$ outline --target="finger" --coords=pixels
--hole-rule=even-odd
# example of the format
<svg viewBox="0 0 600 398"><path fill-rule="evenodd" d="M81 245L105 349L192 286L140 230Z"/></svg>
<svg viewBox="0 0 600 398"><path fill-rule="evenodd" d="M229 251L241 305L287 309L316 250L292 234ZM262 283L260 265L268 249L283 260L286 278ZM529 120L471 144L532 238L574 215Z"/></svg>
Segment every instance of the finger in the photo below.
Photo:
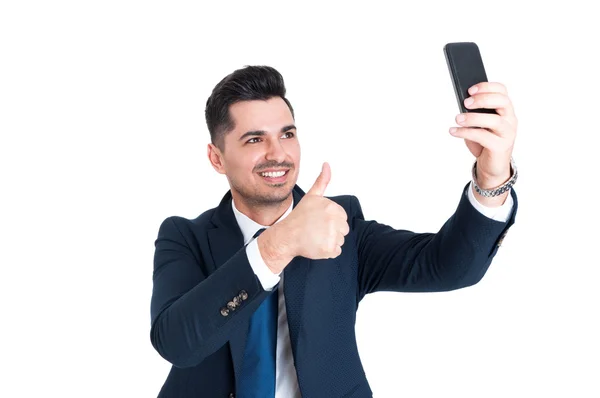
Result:
<svg viewBox="0 0 600 398"><path fill-rule="evenodd" d="M476 93L500 93L506 95L508 94L506 86L500 83L496 82L481 82L472 86L468 89L469 95L473 95Z"/></svg>
<svg viewBox="0 0 600 398"><path fill-rule="evenodd" d="M346 212L344 208L340 205L336 203L337 206L336 209L337 210L335 214L336 217L345 222L347 221L348 217Z"/></svg>
<svg viewBox="0 0 600 398"><path fill-rule="evenodd" d="M485 129L472 128L462 127L457 128L451 128L450 132L453 136L466 139L477 143L484 147L489 149L493 151L501 151L503 148L503 141L507 141L506 140L491 132Z"/></svg>
<svg viewBox="0 0 600 398"><path fill-rule="evenodd" d="M336 246L335 250L334 250L333 254L332 254L327 258L337 258L340 254L341 256L342 250L340 246Z"/></svg>
<svg viewBox="0 0 600 398"><path fill-rule="evenodd" d="M349 226L347 222L345 222L341 225L340 232L343 236L346 236L350 231L350 230Z"/></svg>
<svg viewBox="0 0 600 398"><path fill-rule="evenodd" d="M479 93L465 99L464 104L467 109L495 109L500 116L504 116L513 113L512 103L506 95L498 93Z"/></svg>
<svg viewBox="0 0 600 398"><path fill-rule="evenodd" d="M338 234L336 244L338 245L336 246L342 247L345 241L344 235L340 234Z"/></svg>
<svg viewBox="0 0 600 398"><path fill-rule="evenodd" d="M463 141L471 153L477 158L480 156L484 148L479 144L475 142L465 139Z"/></svg>
<svg viewBox="0 0 600 398"><path fill-rule="evenodd" d="M331 172L329 164L325 162L322 167L322 170L320 174L317 178L314 184L311 188L307 193L308 194L323 196L329 182L331 178Z"/></svg>
<svg viewBox="0 0 600 398"><path fill-rule="evenodd" d="M497 115L472 112L467 113L462 113L456 116L455 120L457 124L463 127L476 127L485 128L496 134L501 136L509 131L510 127L503 117Z"/></svg>

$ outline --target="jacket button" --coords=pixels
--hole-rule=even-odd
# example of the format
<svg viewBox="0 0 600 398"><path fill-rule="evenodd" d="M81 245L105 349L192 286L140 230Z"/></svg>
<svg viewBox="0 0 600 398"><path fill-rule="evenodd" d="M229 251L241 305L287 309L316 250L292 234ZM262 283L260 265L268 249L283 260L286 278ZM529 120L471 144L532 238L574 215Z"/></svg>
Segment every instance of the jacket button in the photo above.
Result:
<svg viewBox="0 0 600 398"><path fill-rule="evenodd" d="M240 291L239 296L240 296L242 300L246 300L248 297L248 295L246 291L245 290L241 290L243 291Z"/></svg>
<svg viewBox="0 0 600 398"><path fill-rule="evenodd" d="M235 398L235 395L232 393L230 393L229 396L229 398Z"/></svg>
<svg viewBox="0 0 600 398"><path fill-rule="evenodd" d="M237 296L235 297L234 297L232 301L233 301L234 305L237 306L240 304L241 300L241 298Z"/></svg>
<svg viewBox="0 0 600 398"><path fill-rule="evenodd" d="M227 316L229 314L229 310L228 309L223 307L220 311L222 316Z"/></svg>
<svg viewBox="0 0 600 398"><path fill-rule="evenodd" d="M236 305L231 301L227 303L227 307L231 310L232 310L232 311L236 309Z"/></svg>

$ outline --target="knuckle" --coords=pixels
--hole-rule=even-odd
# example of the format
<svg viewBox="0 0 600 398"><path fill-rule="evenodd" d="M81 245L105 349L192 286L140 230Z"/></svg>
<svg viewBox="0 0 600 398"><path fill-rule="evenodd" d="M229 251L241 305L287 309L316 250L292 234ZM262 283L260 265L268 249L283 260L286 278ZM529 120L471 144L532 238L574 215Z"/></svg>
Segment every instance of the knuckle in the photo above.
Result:
<svg viewBox="0 0 600 398"><path fill-rule="evenodd" d="M336 241L332 239L329 243L327 249L328 252L330 253L335 252L338 245Z"/></svg>
<svg viewBox="0 0 600 398"><path fill-rule="evenodd" d="M347 235L349 231L349 227L347 223L345 222L341 222L338 227L338 232L343 236Z"/></svg>
<svg viewBox="0 0 600 398"><path fill-rule="evenodd" d="M497 130L502 130L504 129L509 125L511 124L507 122L507 121L500 117L501 118L496 119L496 120L493 127Z"/></svg>
<svg viewBox="0 0 600 398"><path fill-rule="evenodd" d="M335 209L337 204L332 201L325 198L327 202L325 204L325 209L329 214L333 214L335 213Z"/></svg>
<svg viewBox="0 0 600 398"><path fill-rule="evenodd" d="M331 219L328 224L328 236L335 236L335 235L337 232L338 226L335 224L337 224L334 219Z"/></svg>
<svg viewBox="0 0 600 398"><path fill-rule="evenodd" d="M327 243L323 242L318 248L318 251L320 255L325 255L330 251L329 246Z"/></svg>

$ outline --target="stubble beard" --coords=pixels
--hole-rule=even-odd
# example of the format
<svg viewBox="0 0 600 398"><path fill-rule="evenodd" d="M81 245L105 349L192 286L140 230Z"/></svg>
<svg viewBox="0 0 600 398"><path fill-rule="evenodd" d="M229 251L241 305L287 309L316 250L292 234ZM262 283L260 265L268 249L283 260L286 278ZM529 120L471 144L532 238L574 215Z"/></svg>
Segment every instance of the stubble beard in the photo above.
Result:
<svg viewBox="0 0 600 398"><path fill-rule="evenodd" d="M283 189L288 182L277 184L270 184L263 189L248 189L237 183L231 181L232 188L241 196L246 204L251 207L271 207L278 206L283 202L288 199L292 192L292 189ZM270 190L273 192L268 192Z"/></svg>

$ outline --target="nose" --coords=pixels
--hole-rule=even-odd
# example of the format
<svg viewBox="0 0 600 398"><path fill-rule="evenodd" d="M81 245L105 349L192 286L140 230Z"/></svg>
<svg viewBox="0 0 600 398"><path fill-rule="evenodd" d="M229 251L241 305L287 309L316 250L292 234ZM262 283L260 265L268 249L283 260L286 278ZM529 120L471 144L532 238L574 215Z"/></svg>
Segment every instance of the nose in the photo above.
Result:
<svg viewBox="0 0 600 398"><path fill-rule="evenodd" d="M279 163L283 163L286 158L286 153L282 144L281 140L277 138L269 140L269 143L266 155L265 156L267 160L271 160L275 161Z"/></svg>

